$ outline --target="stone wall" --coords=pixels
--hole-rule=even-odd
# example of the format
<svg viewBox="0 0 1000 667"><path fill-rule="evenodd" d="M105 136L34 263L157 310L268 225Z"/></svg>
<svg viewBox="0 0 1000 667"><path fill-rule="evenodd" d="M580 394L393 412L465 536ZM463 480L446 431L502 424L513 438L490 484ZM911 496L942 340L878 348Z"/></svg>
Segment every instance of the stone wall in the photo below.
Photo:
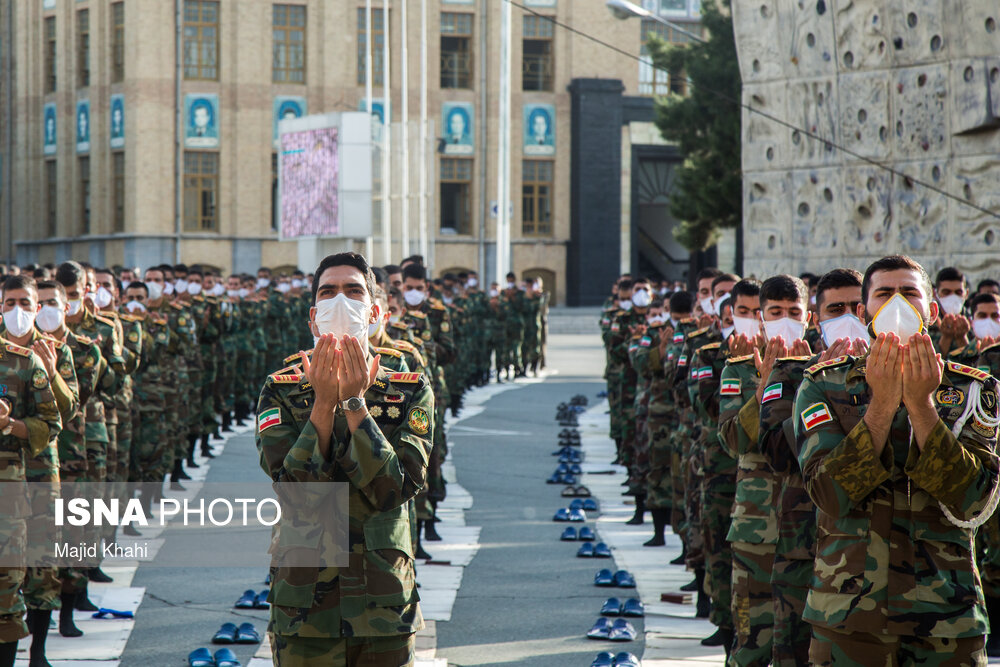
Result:
<svg viewBox="0 0 1000 667"><path fill-rule="evenodd" d="M743 109L743 136L745 273L761 276L777 272L823 271L841 265L863 269L869 260L898 251L916 257L931 273L946 265L960 266L971 278L1000 277L1000 220L963 204L964 200L1000 214L1000 3L986 0L732 0L744 103L841 146L857 156ZM925 181L962 199L957 202L911 181ZM861 159L871 159L905 174L901 177Z"/></svg>

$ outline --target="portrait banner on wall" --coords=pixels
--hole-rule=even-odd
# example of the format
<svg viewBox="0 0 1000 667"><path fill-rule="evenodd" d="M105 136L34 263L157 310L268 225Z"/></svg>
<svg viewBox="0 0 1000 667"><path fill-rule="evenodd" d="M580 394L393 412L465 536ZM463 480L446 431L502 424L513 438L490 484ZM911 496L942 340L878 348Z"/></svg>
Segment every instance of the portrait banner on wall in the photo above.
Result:
<svg viewBox="0 0 1000 667"><path fill-rule="evenodd" d="M555 110L553 105L531 104L525 104L523 108L523 154L533 156L550 156L555 154Z"/></svg>
<svg viewBox="0 0 1000 667"><path fill-rule="evenodd" d="M125 124L124 101L124 95L120 94L111 95L110 112L110 146L113 148L122 148L125 144Z"/></svg>
<svg viewBox="0 0 1000 667"><path fill-rule="evenodd" d="M57 128L56 103L46 103L44 107L43 119L44 119L43 153L46 155L51 155L56 153L57 145Z"/></svg>
<svg viewBox="0 0 1000 667"><path fill-rule="evenodd" d="M383 98L372 98L372 113L373 117L371 126L372 128L372 139L374 143L379 144L381 143L384 130L385 116L385 107ZM359 102L358 109L363 112L367 110L367 100L363 97Z"/></svg>
<svg viewBox="0 0 1000 667"><path fill-rule="evenodd" d="M472 103L452 103L442 104L442 130L445 141L445 154L460 155L471 155L474 151L474 131L473 124L474 112Z"/></svg>
<svg viewBox="0 0 1000 667"><path fill-rule="evenodd" d="M214 94L186 94L185 99L185 138L184 145L188 148L217 148L219 144L218 113L218 96Z"/></svg>
<svg viewBox="0 0 1000 667"><path fill-rule="evenodd" d="M90 151L90 105L89 100L78 100L76 104L76 149L77 153L85 153Z"/></svg>
<svg viewBox="0 0 1000 667"><path fill-rule="evenodd" d="M273 140L277 146L278 138L278 125L280 121L289 119L300 118L307 114L307 105L305 97L285 96L280 96L275 98L273 108Z"/></svg>
<svg viewBox="0 0 1000 667"><path fill-rule="evenodd" d="M341 231L338 224L339 190L339 153L338 149L339 127L328 127L304 131L284 133L281 137L281 235L284 240L305 236L336 236Z"/></svg>
<svg viewBox="0 0 1000 667"><path fill-rule="evenodd" d="M56 0L43 0L43 4L42 5L44 10L53 9L54 9L56 5Z"/></svg>

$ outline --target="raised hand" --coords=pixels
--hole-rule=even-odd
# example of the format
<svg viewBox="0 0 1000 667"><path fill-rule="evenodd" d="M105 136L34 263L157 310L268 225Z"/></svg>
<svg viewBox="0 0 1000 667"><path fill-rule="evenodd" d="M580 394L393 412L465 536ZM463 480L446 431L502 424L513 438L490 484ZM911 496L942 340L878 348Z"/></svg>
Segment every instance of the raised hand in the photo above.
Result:
<svg viewBox="0 0 1000 667"><path fill-rule="evenodd" d="M341 341L341 349L342 361L340 365L339 400L343 401L353 397L362 397L374 382L378 372L380 355L377 355L370 365L367 361L365 352L357 338L345 334Z"/></svg>
<svg viewBox="0 0 1000 667"><path fill-rule="evenodd" d="M880 333L872 345L866 364L866 379L872 391L872 405L888 411L894 414L902 399L903 387L902 360L904 352L901 346L899 337L894 333Z"/></svg>
<svg viewBox="0 0 1000 667"><path fill-rule="evenodd" d="M56 373L56 355L54 346L54 342L48 340L40 339L33 343L32 348L41 360L46 371L50 378L54 378Z"/></svg>
<svg viewBox="0 0 1000 667"><path fill-rule="evenodd" d="M762 401L764 391L767 380L771 373L774 365L777 359L788 356L788 349L782 337L778 336L768 341L763 354L756 348L753 349L754 362L760 378L755 395L758 403Z"/></svg>
<svg viewBox="0 0 1000 667"><path fill-rule="evenodd" d="M848 338L842 338L834 341L826 350L822 352L819 358L819 362L825 362L846 355L850 349L851 343Z"/></svg>
<svg viewBox="0 0 1000 667"><path fill-rule="evenodd" d="M331 334L322 334L319 339L313 351L311 362L304 352L301 354L303 370L313 388L315 395L316 405L328 410L332 413L335 408L340 396L339 380L339 352L337 348L337 339Z"/></svg>
<svg viewBox="0 0 1000 667"><path fill-rule="evenodd" d="M931 396L941 383L944 364L940 354L935 351L930 337L925 334L913 334L902 354L902 399L908 411L933 405Z"/></svg>

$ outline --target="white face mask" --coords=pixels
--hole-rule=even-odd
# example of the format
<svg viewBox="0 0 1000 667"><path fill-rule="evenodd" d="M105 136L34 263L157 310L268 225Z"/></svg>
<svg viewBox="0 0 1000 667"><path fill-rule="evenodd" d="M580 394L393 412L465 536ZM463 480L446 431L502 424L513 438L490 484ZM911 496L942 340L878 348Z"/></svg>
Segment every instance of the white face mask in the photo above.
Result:
<svg viewBox="0 0 1000 667"><path fill-rule="evenodd" d="M102 286L97 289L92 298L92 299L96 306L101 309L108 307L111 303L113 298L111 292Z"/></svg>
<svg viewBox="0 0 1000 667"><path fill-rule="evenodd" d="M140 312L146 312L146 306L142 303L138 301L130 301L125 304L125 308L131 313Z"/></svg>
<svg viewBox="0 0 1000 667"><path fill-rule="evenodd" d="M1000 337L1000 322L989 318L975 319L972 322L972 329L977 339L992 338Z"/></svg>
<svg viewBox="0 0 1000 667"><path fill-rule="evenodd" d="M447 305L449 305L453 304L454 300L452 297L447 296L443 296L442 298L442 302Z"/></svg>
<svg viewBox="0 0 1000 667"><path fill-rule="evenodd" d="M938 299L941 309L945 314L952 315L957 315L961 313L964 301L961 297L955 294L952 294Z"/></svg>
<svg viewBox="0 0 1000 667"><path fill-rule="evenodd" d="M164 287L162 283L154 282L147 282L148 298L155 301L162 297L164 292Z"/></svg>
<svg viewBox="0 0 1000 667"><path fill-rule="evenodd" d="M335 298L319 301L316 305L316 310L314 318L316 332L320 335L330 333L334 334L338 339L346 334L354 337L360 341L367 340L371 306L367 305L362 301L351 299L340 293Z"/></svg>
<svg viewBox="0 0 1000 667"><path fill-rule="evenodd" d="M194 282L186 284L186 289L187 293L193 296L200 294L202 290L202 285L199 283ZM179 281L178 280L178 286L177 288L180 292Z"/></svg>
<svg viewBox="0 0 1000 667"><path fill-rule="evenodd" d="M643 308L647 307L651 302L651 296L648 290L642 289L633 293L631 300L636 307Z"/></svg>
<svg viewBox="0 0 1000 667"><path fill-rule="evenodd" d="M249 294L249 289L245 288L242 288L238 290L238 294L240 298L246 298Z"/></svg>
<svg viewBox="0 0 1000 667"><path fill-rule="evenodd" d="M923 318L910 303L900 294L896 293L880 308L872 319L870 330L876 335L891 332L896 334L904 344L909 341L911 336L923 330Z"/></svg>
<svg viewBox="0 0 1000 667"><path fill-rule="evenodd" d="M734 316L733 320L734 324L734 331L736 335L741 335L745 336L749 339L751 339L759 333L760 329L758 320L752 318L736 317Z"/></svg>
<svg viewBox="0 0 1000 667"><path fill-rule="evenodd" d="M814 306L816 305L816 295L811 295L809 298L809 303Z"/></svg>
<svg viewBox="0 0 1000 667"><path fill-rule="evenodd" d="M164 294L169 296L174 294L175 290L174 285L168 282L164 284L163 293Z"/></svg>
<svg viewBox="0 0 1000 667"><path fill-rule="evenodd" d="M227 290L227 296L232 299L234 299L240 297L240 290Z"/></svg>
<svg viewBox="0 0 1000 667"><path fill-rule="evenodd" d="M631 299L627 299L620 302L619 305L620 308L625 311L628 312L632 309L633 303Z"/></svg>
<svg viewBox="0 0 1000 667"><path fill-rule="evenodd" d="M3 318L4 324L8 332L14 337L20 337L26 335L31 330L35 320L35 313L27 311L17 306L12 309L3 313Z"/></svg>
<svg viewBox="0 0 1000 667"><path fill-rule="evenodd" d="M806 328L806 323L786 317L777 320L763 322L766 340L771 340L780 336L787 343L803 338Z"/></svg>
<svg viewBox="0 0 1000 667"><path fill-rule="evenodd" d="M179 293L183 293L189 289L190 283L185 279L177 279L174 285L175 290Z"/></svg>
<svg viewBox="0 0 1000 667"><path fill-rule="evenodd" d="M71 317L79 313L82 307L82 300L80 299L69 301L68 305L69 305L68 313Z"/></svg>
<svg viewBox="0 0 1000 667"><path fill-rule="evenodd" d="M277 291L283 294L288 293L291 289L291 285L288 283L281 283L276 286Z"/></svg>
<svg viewBox="0 0 1000 667"><path fill-rule="evenodd" d="M374 323L370 323L368 326L368 335L369 339L375 339L380 336L381 332L383 328L384 321L382 317L378 317L378 320Z"/></svg>
<svg viewBox="0 0 1000 667"><path fill-rule="evenodd" d="M499 293L497 289L492 289L490 290L489 291L489 297L492 298L498 297Z"/></svg>
<svg viewBox="0 0 1000 667"><path fill-rule="evenodd" d="M473 288L477 287L479 281L475 278L469 278L466 284L467 288Z"/></svg>
<svg viewBox="0 0 1000 667"><path fill-rule="evenodd" d="M121 280L122 287L122 291L126 290L131 283L131 281L127 280Z"/></svg>
<svg viewBox="0 0 1000 667"><path fill-rule="evenodd" d="M731 326L722 329L721 332L723 340L727 340L731 334L733 334L735 327Z"/></svg>
<svg viewBox="0 0 1000 667"><path fill-rule="evenodd" d="M646 322L650 325L665 323L669 317L665 314L661 314L655 316L649 317Z"/></svg>
<svg viewBox="0 0 1000 667"><path fill-rule="evenodd" d="M299 279L293 279L291 282L292 288L298 289L303 287L303 281Z"/></svg>
<svg viewBox="0 0 1000 667"><path fill-rule="evenodd" d="M820 327L822 331L824 341L828 347L833 345L836 340L846 338L852 342L857 339L861 339L865 341L870 341L870 337L866 326L854 315L849 312L835 318L820 322Z"/></svg>
<svg viewBox="0 0 1000 667"><path fill-rule="evenodd" d="M717 314L713 300L709 296L699 301L703 311L707 315L717 315Z"/></svg>
<svg viewBox="0 0 1000 667"><path fill-rule="evenodd" d="M268 287L270 284L270 280L266 278L258 278L256 283L257 289L262 289Z"/></svg>
<svg viewBox="0 0 1000 667"><path fill-rule="evenodd" d="M425 293L420 290L415 289L411 290L406 290L403 295L406 303L411 307L415 307L423 303L426 297Z"/></svg>
<svg viewBox="0 0 1000 667"><path fill-rule="evenodd" d="M514 289L516 286L517 285L513 282L508 281L507 284L507 289Z"/></svg>
<svg viewBox="0 0 1000 667"><path fill-rule="evenodd" d="M390 314L389 317L389 323L391 324L395 324L399 323L400 319L400 316L396 314Z"/></svg>
<svg viewBox="0 0 1000 667"><path fill-rule="evenodd" d="M36 323L41 330L48 333L54 332L60 329L63 323L64 317L64 310L60 308L48 305L43 305L36 317Z"/></svg>
<svg viewBox="0 0 1000 667"><path fill-rule="evenodd" d="M221 283L216 283L211 290L211 294L215 296L219 296L223 295L226 291L224 287Z"/></svg>

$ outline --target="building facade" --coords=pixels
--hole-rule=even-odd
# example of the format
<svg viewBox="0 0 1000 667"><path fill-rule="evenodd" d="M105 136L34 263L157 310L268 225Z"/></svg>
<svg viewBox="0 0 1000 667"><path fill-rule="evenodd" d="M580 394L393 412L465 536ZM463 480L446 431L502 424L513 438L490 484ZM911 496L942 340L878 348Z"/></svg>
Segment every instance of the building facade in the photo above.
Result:
<svg viewBox="0 0 1000 667"><path fill-rule="evenodd" d="M146 265L176 259L238 271L253 271L259 266L290 267L299 263L297 244L279 241L275 215L277 119L296 115L363 110L366 105L366 23L364 2L227 0L40 0L13 3L12 35L13 146L2 166L11 168L10 217L2 210L18 263L83 259L98 265ZM622 57L546 19L550 18L638 55L651 24L613 20L602 2L525 0L512 11L512 268L516 273L542 276L560 303L565 301L571 224L573 85L579 79L612 79L625 93L647 95L682 92L683 79L654 74L648 63ZM429 161L431 262L436 273L467 267L492 277L495 229L501 14L504 3L491 0L428 0L428 108L438 141ZM373 111L398 123L402 99L400 2L373 1ZM420 2L407 3L409 118L418 119L420 92ZM389 255L396 259L416 251L416 203L410 203L410 247L400 247L402 208L395 166ZM697 6L662 0L664 14L678 20L697 20ZM375 217L371 250L376 264L383 260L381 215ZM384 40L390 44L390 95L382 87ZM326 247L366 250L364 239L343 239ZM411 157L410 185L416 193L421 166ZM621 216L617 208L606 224L618 230ZM618 169L622 156L607 156Z"/></svg>

